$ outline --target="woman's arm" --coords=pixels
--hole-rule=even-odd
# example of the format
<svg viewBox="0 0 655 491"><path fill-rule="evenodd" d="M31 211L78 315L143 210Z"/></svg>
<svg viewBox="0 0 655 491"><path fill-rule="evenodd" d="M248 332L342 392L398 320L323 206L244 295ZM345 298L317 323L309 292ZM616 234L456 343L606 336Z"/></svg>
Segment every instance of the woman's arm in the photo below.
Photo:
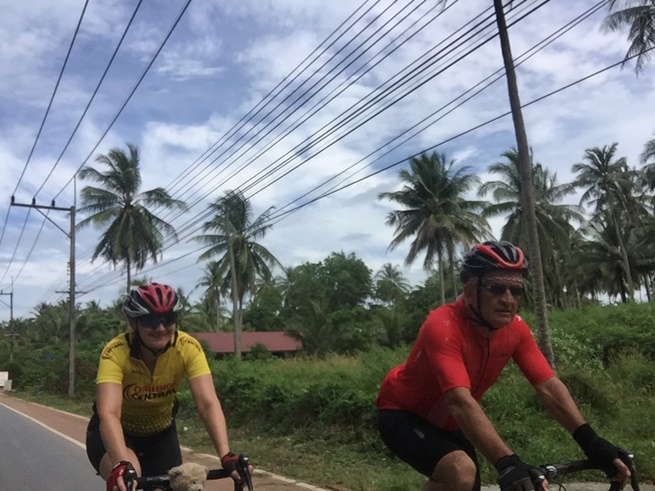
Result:
<svg viewBox="0 0 655 491"><path fill-rule="evenodd" d="M230 452L230 448L228 438L226 420L214 386L211 374L207 374L190 379L189 384L200 418L201 418L218 454L219 458L221 458Z"/></svg>
<svg viewBox="0 0 655 491"><path fill-rule="evenodd" d="M132 462L140 475L139 463L134 461L134 453L128 449L125 442L123 431L120 421L122 408L122 401L123 397L121 384L113 383L101 383L97 385L97 395L96 406L100 424L100 432L109 460L109 465L108 469L101 468L101 474L103 478L107 478L113 466L122 460Z"/></svg>

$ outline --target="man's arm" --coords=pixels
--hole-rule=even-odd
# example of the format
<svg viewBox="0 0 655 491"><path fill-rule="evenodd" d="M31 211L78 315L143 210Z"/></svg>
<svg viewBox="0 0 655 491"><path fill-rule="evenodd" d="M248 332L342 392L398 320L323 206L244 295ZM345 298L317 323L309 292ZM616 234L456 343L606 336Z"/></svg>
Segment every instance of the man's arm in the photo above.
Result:
<svg viewBox="0 0 655 491"><path fill-rule="evenodd" d="M578 407L567 388L561 380L554 376L535 386L536 394L546 409L553 418L571 434L578 428L586 422Z"/></svg>
<svg viewBox="0 0 655 491"><path fill-rule="evenodd" d="M603 469L610 474L617 472L610 480L621 482L621 489L625 486L630 475L629 469L619 457L612 459L608 457L616 447L598 436L586 422L568 389L563 382L556 377L552 377L536 386L537 395L553 418L561 424L576 440L581 446L588 458L601 464L605 461L611 460L616 470L610 467ZM584 439L579 436L581 430L589 437ZM600 450L604 451L596 455Z"/></svg>
<svg viewBox="0 0 655 491"><path fill-rule="evenodd" d="M504 442L496 431L493 425L479 404L473 397L469 389L462 387L458 387L447 391L444 395L446 403L453 417L464 434L471 442L492 464L496 464L502 457L508 456L514 453Z"/></svg>

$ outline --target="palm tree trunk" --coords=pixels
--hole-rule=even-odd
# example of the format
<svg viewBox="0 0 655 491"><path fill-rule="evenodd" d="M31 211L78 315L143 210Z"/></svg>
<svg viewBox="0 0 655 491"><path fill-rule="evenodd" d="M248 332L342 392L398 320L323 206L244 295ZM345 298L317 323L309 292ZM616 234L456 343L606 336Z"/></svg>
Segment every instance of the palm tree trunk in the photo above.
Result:
<svg viewBox="0 0 655 491"><path fill-rule="evenodd" d="M626 282L628 287L628 295L630 300L634 300L634 285L630 269L630 263L628 258L627 251L624 244L622 235L615 213L611 212L612 218L617 236L617 240L619 244L621 256L625 273Z"/></svg>
<svg viewBox="0 0 655 491"><path fill-rule="evenodd" d="M453 300L457 299L458 295L457 280L457 276L455 270L455 265L453 247L448 247L449 262L449 266L450 278L452 282L453 292Z"/></svg>
<svg viewBox="0 0 655 491"><path fill-rule="evenodd" d="M228 251L231 273L231 294L233 306L234 338L234 351L237 359L241 359L241 334L242 328L239 313L239 297L236 264L232 242L232 241L228 239Z"/></svg>
<svg viewBox="0 0 655 491"><path fill-rule="evenodd" d="M127 293L129 296L131 284L131 262L129 256L126 258L127 284Z"/></svg>
<svg viewBox="0 0 655 491"><path fill-rule="evenodd" d="M513 120L517 143L518 159L517 163L520 176L522 192L522 199L526 217L528 250L530 258L530 264L533 277L535 309L537 318L538 340L539 347L550 364L554 367L554 355L551 344L548 324L545 289L535 210L535 201L528 141L523 119L512 53L503 8L502 0L494 0L494 5L507 81L510 104Z"/></svg>
<svg viewBox="0 0 655 491"><path fill-rule="evenodd" d="M439 249L438 254L439 281L441 296L441 305L445 305L445 287L444 268L442 254Z"/></svg>

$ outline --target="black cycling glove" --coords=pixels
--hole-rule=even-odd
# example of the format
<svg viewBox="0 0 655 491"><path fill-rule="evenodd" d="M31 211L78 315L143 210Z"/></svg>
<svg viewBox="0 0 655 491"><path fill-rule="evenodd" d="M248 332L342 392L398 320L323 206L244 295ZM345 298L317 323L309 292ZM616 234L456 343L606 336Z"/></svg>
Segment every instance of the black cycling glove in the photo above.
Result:
<svg viewBox="0 0 655 491"><path fill-rule="evenodd" d="M618 470L613 461L617 458L621 457L621 449L599 436L587 422L575 430L573 437L593 465L598 467L606 473L610 477L617 474Z"/></svg>
<svg viewBox="0 0 655 491"><path fill-rule="evenodd" d="M239 455L234 454L233 452L229 452L220 459L222 467L227 471L231 473L238 470Z"/></svg>
<svg viewBox="0 0 655 491"><path fill-rule="evenodd" d="M545 478L542 472L539 468L524 463L515 453L501 458L495 465L498 475L498 481L501 491L531 491L535 490L534 482L543 482Z"/></svg>

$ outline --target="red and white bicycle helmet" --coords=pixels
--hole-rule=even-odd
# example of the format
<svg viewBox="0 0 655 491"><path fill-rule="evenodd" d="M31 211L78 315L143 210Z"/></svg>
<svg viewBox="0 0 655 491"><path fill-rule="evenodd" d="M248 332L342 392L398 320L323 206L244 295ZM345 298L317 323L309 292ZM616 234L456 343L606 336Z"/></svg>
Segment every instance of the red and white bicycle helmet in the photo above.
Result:
<svg viewBox="0 0 655 491"><path fill-rule="evenodd" d="M182 303L180 298L172 287L167 285L156 283L145 284L132 289L129 294L123 305L123 310L128 317L134 318L146 315L158 314L163 315L177 312L182 309Z"/></svg>
<svg viewBox="0 0 655 491"><path fill-rule="evenodd" d="M528 266L527 262L521 249L509 242L505 241L489 241L475 245L464 257L460 272L460 277L462 282L466 282L468 278L476 276L479 277L491 272L501 270L517 271L524 275L527 274Z"/></svg>

